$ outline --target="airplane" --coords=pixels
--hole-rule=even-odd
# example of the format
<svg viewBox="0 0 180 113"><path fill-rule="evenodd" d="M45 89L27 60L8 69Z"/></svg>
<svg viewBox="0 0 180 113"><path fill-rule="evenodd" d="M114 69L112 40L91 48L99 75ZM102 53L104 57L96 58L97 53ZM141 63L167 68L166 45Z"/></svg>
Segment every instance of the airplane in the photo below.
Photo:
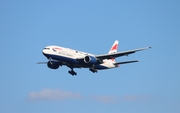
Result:
<svg viewBox="0 0 180 113"><path fill-rule="evenodd" d="M51 45L53 46L46 46L42 51L43 55L48 59L48 62L39 62L36 64L47 64L47 66L51 69L58 69L59 67L64 65L72 69L67 72L73 76L78 74L74 71L74 68L89 68L90 71L94 73L97 73L99 69L100 70L115 68L119 67L119 65L124 64L130 63L139 62L138 60L127 61L121 62L117 62L116 63L115 58L123 56L127 56L136 52L144 50L151 48L152 47L147 47L138 49L120 52L117 52L119 40L115 40L115 41L108 53L109 54L106 54L96 55L80 51L68 48L57 46Z"/></svg>

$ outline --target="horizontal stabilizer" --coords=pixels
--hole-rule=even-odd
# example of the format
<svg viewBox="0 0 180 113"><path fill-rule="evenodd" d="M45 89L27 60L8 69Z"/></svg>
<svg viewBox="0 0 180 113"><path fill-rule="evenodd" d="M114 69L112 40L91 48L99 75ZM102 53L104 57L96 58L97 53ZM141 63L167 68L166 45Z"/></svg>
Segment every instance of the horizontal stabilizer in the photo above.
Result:
<svg viewBox="0 0 180 113"><path fill-rule="evenodd" d="M130 61L120 62L114 63L114 65L123 64L131 63L138 62L140 61L137 60L133 60L135 61Z"/></svg>

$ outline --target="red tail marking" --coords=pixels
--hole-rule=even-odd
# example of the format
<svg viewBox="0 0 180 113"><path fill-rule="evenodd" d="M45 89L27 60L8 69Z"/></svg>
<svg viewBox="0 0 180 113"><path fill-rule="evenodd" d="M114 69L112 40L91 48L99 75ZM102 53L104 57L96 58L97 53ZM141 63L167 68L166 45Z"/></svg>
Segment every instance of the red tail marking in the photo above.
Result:
<svg viewBox="0 0 180 113"><path fill-rule="evenodd" d="M111 51L116 50L117 50L118 46L118 44L117 44L113 46L111 50Z"/></svg>

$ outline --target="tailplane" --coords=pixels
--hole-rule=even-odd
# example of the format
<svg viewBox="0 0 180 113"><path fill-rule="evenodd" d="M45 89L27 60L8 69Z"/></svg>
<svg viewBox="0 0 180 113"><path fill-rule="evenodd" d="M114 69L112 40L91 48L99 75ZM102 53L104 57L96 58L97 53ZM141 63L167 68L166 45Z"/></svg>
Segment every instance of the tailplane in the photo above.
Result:
<svg viewBox="0 0 180 113"><path fill-rule="evenodd" d="M137 60L133 60L135 61L127 61L114 63L114 65L125 64L137 62L140 62Z"/></svg>

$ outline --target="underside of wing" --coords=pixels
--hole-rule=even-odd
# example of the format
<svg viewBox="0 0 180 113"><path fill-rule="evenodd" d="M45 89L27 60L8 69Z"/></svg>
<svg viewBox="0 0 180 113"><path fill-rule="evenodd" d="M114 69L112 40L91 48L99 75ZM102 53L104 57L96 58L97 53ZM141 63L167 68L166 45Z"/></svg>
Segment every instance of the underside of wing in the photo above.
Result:
<svg viewBox="0 0 180 113"><path fill-rule="evenodd" d="M100 55L96 55L95 57L102 60L105 59L109 59L123 56L129 56L127 55L132 54L139 51L145 50L150 48L152 47L145 47L147 48L143 48L132 50L120 52L109 54Z"/></svg>

